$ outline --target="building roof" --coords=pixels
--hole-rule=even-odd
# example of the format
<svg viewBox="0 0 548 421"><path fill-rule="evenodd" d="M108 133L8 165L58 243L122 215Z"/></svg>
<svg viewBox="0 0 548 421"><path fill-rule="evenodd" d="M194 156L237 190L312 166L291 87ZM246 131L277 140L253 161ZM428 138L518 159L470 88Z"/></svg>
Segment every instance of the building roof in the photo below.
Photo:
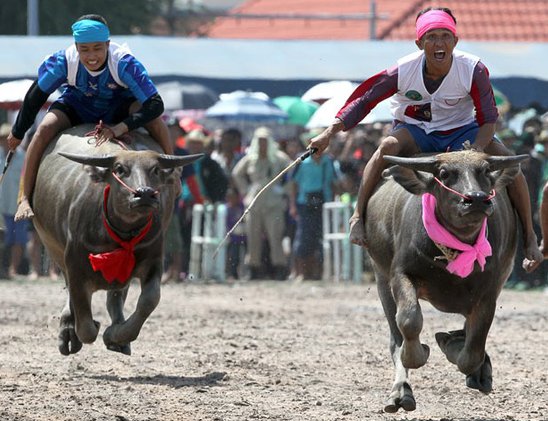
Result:
<svg viewBox="0 0 548 421"><path fill-rule="evenodd" d="M208 31L208 36L214 38L259 39L312 39L359 40L371 38L370 9L370 2L365 0L346 0L337 2L332 0L250 0L230 12L236 16L219 17ZM458 21L458 30L461 40L478 41L511 41L548 42L548 0L447 0L442 2L433 0L415 0L404 3L403 8L401 0L376 0L376 13L381 18L376 21L374 29L376 39L391 40L414 40L414 22L418 12L427 7L447 7L452 10ZM319 18L312 17L315 13Z"/></svg>

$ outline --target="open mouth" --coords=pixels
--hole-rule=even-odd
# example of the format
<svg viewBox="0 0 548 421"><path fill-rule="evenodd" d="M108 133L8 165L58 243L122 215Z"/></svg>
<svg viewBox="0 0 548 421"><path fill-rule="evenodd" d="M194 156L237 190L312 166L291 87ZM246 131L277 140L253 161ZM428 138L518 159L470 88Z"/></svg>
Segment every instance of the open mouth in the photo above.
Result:
<svg viewBox="0 0 548 421"><path fill-rule="evenodd" d="M436 60L440 60L440 61L444 59L446 55L445 51L439 50L434 52L434 56Z"/></svg>

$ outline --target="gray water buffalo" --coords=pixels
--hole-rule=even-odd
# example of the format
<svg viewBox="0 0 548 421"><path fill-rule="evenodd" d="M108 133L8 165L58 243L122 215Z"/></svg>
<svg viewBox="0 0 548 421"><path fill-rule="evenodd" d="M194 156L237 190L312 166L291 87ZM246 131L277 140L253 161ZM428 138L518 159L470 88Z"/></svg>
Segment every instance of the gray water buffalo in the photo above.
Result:
<svg viewBox="0 0 548 421"><path fill-rule="evenodd" d="M61 314L58 346L61 353L67 355L78 352L84 343L94 343L99 331L99 323L93 320L91 309L92 294L98 290L107 290L107 307L112 323L104 332L103 339L108 349L130 355L130 343L136 339L144 322L156 307L160 298L160 281L162 273L164 235L173 211L175 198L180 190L180 167L191 163L202 155L182 156L163 155L156 142L138 132L132 132L133 140L127 150L118 144L108 142L96 147L94 138L84 135L92 126L79 126L63 132L47 149L40 166L33 199L34 225L47 250L64 275L68 291L68 300ZM122 311L131 279L140 280L141 292L134 312L126 319Z"/></svg>
<svg viewBox="0 0 548 421"><path fill-rule="evenodd" d="M426 300L442 312L461 314L465 317L464 328L456 331L436 333L436 340L449 361L465 374L467 386L489 394L492 388L492 374L490 358L485 351L486 338L495 314L496 301L513 267L517 238L517 224L514 210L507 195L505 187L518 174L520 162L527 159L527 155L500 157L467 150L430 156L406 158L384 156L387 161L396 165L384 171L386 180L378 189L370 200L367 210L366 230L378 291L390 329L390 350L395 369L395 380L389 397L383 410L396 413L400 407L409 412L417 407L409 381L409 370L424 366L429 356L429 347L420 341L423 320L419 299ZM483 224L487 217L487 228Z"/></svg>

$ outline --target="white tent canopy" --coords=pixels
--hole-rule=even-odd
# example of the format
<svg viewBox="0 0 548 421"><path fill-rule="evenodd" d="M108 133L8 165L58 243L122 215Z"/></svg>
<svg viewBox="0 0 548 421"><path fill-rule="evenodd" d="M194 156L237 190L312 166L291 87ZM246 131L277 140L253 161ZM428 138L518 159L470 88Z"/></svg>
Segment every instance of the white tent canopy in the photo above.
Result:
<svg viewBox="0 0 548 421"><path fill-rule="evenodd" d="M112 36L112 42L128 43L132 51L147 68L151 76L179 76L224 79L315 80L344 80L359 81L387 67L394 65L397 58L417 50L411 41L306 41L302 40L286 41L209 39L133 36ZM548 44L543 43L497 42L468 42L460 40L459 49L480 56L489 69L491 77L524 77L548 80ZM0 36L0 79L31 77L35 78L38 66L46 56L71 44L74 40L69 36Z"/></svg>

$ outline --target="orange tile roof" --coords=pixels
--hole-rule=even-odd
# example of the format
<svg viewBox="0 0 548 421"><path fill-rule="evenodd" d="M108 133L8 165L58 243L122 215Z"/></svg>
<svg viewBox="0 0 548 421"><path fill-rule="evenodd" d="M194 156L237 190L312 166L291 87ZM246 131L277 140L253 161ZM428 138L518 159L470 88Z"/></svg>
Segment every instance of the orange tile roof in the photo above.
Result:
<svg viewBox="0 0 548 421"><path fill-rule="evenodd" d="M416 0L407 2L402 8L402 0L376 0L377 13L388 18L376 21L376 39L395 40L414 39L414 23L417 12L429 6L438 6L449 7L457 18L459 35L462 40L479 41L513 41L548 42L548 0L447 0L442 2L433 0ZM370 10L370 2L366 0L343 0L338 2L331 0L250 0L230 12L234 14L271 15L282 14L286 16L262 19L239 17L219 17L211 27L207 35L213 38L263 39L318 39L349 40L370 39L370 21L364 18L359 20L299 18L289 19L288 14L307 15L319 14L336 16L358 14L368 14Z"/></svg>

